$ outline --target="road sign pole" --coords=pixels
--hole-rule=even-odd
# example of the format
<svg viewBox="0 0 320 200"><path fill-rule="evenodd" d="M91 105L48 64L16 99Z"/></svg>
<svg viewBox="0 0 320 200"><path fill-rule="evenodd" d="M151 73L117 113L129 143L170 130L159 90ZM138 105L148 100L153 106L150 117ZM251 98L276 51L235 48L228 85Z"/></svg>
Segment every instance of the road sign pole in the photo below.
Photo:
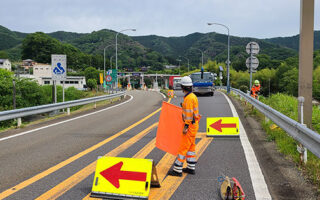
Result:
<svg viewBox="0 0 320 200"><path fill-rule="evenodd" d="M249 90L251 90L252 84L252 42L250 45L250 66L249 67L250 77Z"/></svg>
<svg viewBox="0 0 320 200"><path fill-rule="evenodd" d="M56 80L54 82L54 95L55 93L54 97L55 95L54 103L57 103L57 93Z"/></svg>
<svg viewBox="0 0 320 200"><path fill-rule="evenodd" d="M62 93L62 97L63 99L62 100L64 103L65 99L65 82L63 79L62 83L63 81L62 90L63 88ZM63 108L63 113L65 111Z"/></svg>

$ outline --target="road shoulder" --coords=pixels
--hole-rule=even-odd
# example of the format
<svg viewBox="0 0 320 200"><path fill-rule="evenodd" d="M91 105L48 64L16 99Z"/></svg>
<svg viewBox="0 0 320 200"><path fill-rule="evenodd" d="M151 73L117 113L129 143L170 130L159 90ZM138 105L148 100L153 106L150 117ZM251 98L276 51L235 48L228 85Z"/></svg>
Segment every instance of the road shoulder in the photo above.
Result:
<svg viewBox="0 0 320 200"><path fill-rule="evenodd" d="M313 187L308 181L304 179L302 174L297 168L295 164L289 160L284 158L284 156L277 149L275 142L268 142L266 133L261 126L260 122L255 119L254 117L250 116L246 113L245 108L240 101L236 99L231 96L229 96L236 109L241 120L247 133L249 140L254 150L258 160L268 186L270 193L273 199L317 199L316 192L312 189Z"/></svg>

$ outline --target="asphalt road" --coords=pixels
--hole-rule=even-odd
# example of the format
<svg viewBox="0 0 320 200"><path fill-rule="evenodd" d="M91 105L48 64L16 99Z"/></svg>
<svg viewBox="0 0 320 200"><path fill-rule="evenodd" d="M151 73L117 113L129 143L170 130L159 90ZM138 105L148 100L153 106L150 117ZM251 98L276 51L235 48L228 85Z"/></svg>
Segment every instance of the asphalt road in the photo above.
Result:
<svg viewBox="0 0 320 200"><path fill-rule="evenodd" d="M130 102L115 108L89 116L65 123L50 127L21 136L9 139L4 141L0 141L0 191L9 188L34 175L86 149L130 125L159 108L163 99L161 95L154 92L147 92L139 91L128 93L134 97ZM9 135L6 133L0 133L0 138ZM25 131L25 129L20 129L17 133ZM62 120L56 120L53 122L58 122Z"/></svg>
<svg viewBox="0 0 320 200"><path fill-rule="evenodd" d="M1 182L0 191L0 199L88 199L92 186L96 157L104 155L122 157L152 158L156 164L162 187L158 189L151 189L149 199L220 199L218 191L219 185L217 178L224 175L238 178L246 194L246 199L256 199L245 154L239 138L207 138L200 133L197 142L198 161L196 175L185 175L181 178L166 176L175 158L158 149L153 145L160 112L153 112L161 107L162 96L154 92L135 91L130 93L134 97L131 102L112 109L46 129L4 141L0 141L0 156L1 164L0 178ZM205 132L206 128L206 117L229 117L233 116L230 106L223 94L216 92L214 97L199 97L199 111L202 116L199 132ZM182 92L175 92L177 97L172 99L171 103L178 105L184 100ZM97 146L93 146L102 140L103 144Z"/></svg>

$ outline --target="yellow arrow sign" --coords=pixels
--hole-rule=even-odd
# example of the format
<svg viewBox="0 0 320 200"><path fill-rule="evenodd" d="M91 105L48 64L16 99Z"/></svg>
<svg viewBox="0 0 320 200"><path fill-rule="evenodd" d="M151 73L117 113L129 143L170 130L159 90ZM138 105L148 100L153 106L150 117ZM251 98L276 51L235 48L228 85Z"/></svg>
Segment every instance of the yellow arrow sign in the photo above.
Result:
<svg viewBox="0 0 320 200"><path fill-rule="evenodd" d="M239 135L239 118L235 117L213 117L209 118L208 116L207 121L207 136L228 136L233 135L231 136Z"/></svg>
<svg viewBox="0 0 320 200"><path fill-rule="evenodd" d="M93 184L91 196L94 197L110 197L108 198L126 197L130 196L130 198L148 198L151 182L152 164L153 160L148 159L122 158L118 157L102 157L98 159Z"/></svg>

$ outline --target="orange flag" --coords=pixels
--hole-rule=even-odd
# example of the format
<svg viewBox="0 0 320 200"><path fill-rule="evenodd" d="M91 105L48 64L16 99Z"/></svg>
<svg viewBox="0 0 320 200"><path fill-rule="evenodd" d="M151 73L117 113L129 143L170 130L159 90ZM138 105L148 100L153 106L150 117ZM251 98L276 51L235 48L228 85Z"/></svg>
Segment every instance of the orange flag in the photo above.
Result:
<svg viewBox="0 0 320 200"><path fill-rule="evenodd" d="M164 151L176 156L177 155L180 144L182 137L182 133L184 125L184 123L182 119L182 108L166 102L163 102L157 131L156 140L156 147Z"/></svg>

